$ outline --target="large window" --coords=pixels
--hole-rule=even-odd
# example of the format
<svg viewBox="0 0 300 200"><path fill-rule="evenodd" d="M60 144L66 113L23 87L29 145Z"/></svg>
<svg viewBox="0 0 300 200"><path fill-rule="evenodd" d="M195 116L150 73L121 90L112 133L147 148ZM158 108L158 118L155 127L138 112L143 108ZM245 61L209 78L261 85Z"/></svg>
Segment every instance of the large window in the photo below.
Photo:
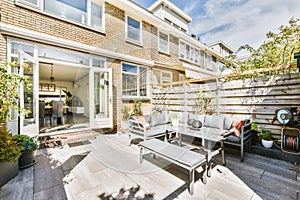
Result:
<svg viewBox="0 0 300 200"><path fill-rule="evenodd" d="M167 34L165 34L161 32L159 32L159 51L166 53L169 53L169 35Z"/></svg>
<svg viewBox="0 0 300 200"><path fill-rule="evenodd" d="M122 96L125 97L147 97L148 95L148 72L147 68L141 66L137 66L123 63L122 66Z"/></svg>
<svg viewBox="0 0 300 200"><path fill-rule="evenodd" d="M183 42L180 42L179 47L179 56L180 58L193 63L198 64L199 64L199 61L200 57L199 59L200 53L198 52L200 52L199 50Z"/></svg>
<svg viewBox="0 0 300 200"><path fill-rule="evenodd" d="M127 40L132 41L136 43L141 43L141 22L134 19L128 16L127 17Z"/></svg>
<svg viewBox="0 0 300 200"><path fill-rule="evenodd" d="M103 3L99 3L95 0L19 0L27 4L38 6L43 11L53 14L62 18L81 24L86 25L99 30L104 30L103 15Z"/></svg>

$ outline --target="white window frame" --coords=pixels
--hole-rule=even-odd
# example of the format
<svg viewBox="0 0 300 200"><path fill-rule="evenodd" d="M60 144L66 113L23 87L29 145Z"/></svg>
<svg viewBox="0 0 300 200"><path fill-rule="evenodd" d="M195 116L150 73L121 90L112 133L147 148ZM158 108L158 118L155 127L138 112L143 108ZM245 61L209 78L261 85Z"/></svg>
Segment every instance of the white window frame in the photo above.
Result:
<svg viewBox="0 0 300 200"><path fill-rule="evenodd" d="M153 69L153 76L155 76L154 71L160 72L159 73L159 77L158 84L168 83L172 83L173 81L173 72L171 71L162 70L158 69ZM170 78L167 79L163 78L163 73L166 73L170 75ZM165 81L167 82L164 82Z"/></svg>
<svg viewBox="0 0 300 200"><path fill-rule="evenodd" d="M166 54L170 54L170 34L167 33L162 31L158 31L158 48L159 52L166 53ZM168 37L167 44L167 51L166 51L162 49L161 48L161 44L160 40L161 42L160 34L168 35L166 36Z"/></svg>
<svg viewBox="0 0 300 200"><path fill-rule="evenodd" d="M44 0L36 0L38 1L37 5L30 3L24 0L16 0L16 5L44 14L60 20L64 21L83 27L97 31L103 33L105 33L105 3L104 1L100 2L102 1L99 2L95 0L86 0L87 2L87 15L88 19L87 20L87 24L80 23L76 21L69 18L63 17L59 15L48 11L44 9ZM96 4L102 8L102 17L101 22L102 26L100 29L91 26L91 2L95 3Z"/></svg>
<svg viewBox="0 0 300 200"><path fill-rule="evenodd" d="M121 63L121 95L122 99L149 99L150 97L150 92L149 75L149 68L145 66L133 64L134 63L122 62ZM136 96L130 95L123 95L123 74L136 75L137 75L137 94ZM140 89L139 91L140 86L140 82L139 78L140 68L142 67L146 69L146 94L147 92L146 96L141 96L140 93ZM125 64L137 67L137 73L128 72L124 72L123 69L123 64Z"/></svg>
<svg viewBox="0 0 300 200"><path fill-rule="evenodd" d="M143 39L142 30L142 21L135 18L131 16L126 14L125 17L125 40L128 42L141 46L143 45L142 43ZM140 35L139 40L135 40L131 38L128 37L128 17L140 23L139 35L139 37Z"/></svg>
<svg viewBox="0 0 300 200"><path fill-rule="evenodd" d="M212 55L210 55L206 53L205 54L205 63L206 69L211 70L213 70L213 60Z"/></svg>
<svg viewBox="0 0 300 200"><path fill-rule="evenodd" d="M181 59L189 62L195 64L200 65L200 49L199 49L194 46L189 44L184 41L180 41L179 44L179 59ZM196 57L194 56L196 56L195 52L197 51L199 52L197 60ZM181 52L181 46L184 46L184 52ZM187 49L189 49L189 52L187 52ZM185 57L181 57L182 54Z"/></svg>

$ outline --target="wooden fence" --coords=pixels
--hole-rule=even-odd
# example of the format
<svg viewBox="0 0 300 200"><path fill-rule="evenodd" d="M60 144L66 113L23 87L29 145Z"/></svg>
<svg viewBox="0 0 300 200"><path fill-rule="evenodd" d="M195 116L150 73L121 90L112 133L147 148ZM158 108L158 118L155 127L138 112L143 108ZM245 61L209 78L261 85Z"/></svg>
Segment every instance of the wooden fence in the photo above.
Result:
<svg viewBox="0 0 300 200"><path fill-rule="evenodd" d="M282 126L278 121L272 122L275 115L275 110L280 108L291 107L296 107L300 108L300 76L298 72L294 74L282 75L251 79L225 82L217 81L213 81L203 84L188 84L183 86L175 87L157 88L153 89L152 98L152 106L161 106L171 112L182 112L186 111L190 113L198 113L197 96L197 92L201 91L203 92L210 91L216 102L216 106L214 110L214 114L227 115L231 115L243 118L249 118L257 124L260 129L270 129L273 133L275 137L279 137Z"/></svg>

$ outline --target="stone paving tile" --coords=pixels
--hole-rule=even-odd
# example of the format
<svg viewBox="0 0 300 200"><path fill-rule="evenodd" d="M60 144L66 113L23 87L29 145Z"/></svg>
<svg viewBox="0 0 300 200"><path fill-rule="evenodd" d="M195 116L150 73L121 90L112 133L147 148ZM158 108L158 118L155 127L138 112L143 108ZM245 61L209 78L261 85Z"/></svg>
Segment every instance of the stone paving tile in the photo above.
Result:
<svg viewBox="0 0 300 200"><path fill-rule="evenodd" d="M67 198L64 188L64 186L65 185L61 184L54 187L44 190L41 191L34 194L34 200L66 200Z"/></svg>
<svg viewBox="0 0 300 200"><path fill-rule="evenodd" d="M38 193L38 192L52 188L63 183L63 181L64 175L61 167L52 168L50 167L46 167L42 168L36 168L35 170L34 189L34 193Z"/></svg>
<svg viewBox="0 0 300 200"><path fill-rule="evenodd" d="M153 195L155 199L208 199L214 199L221 196L225 198L235 198L236 190L242 192L244 199L258 200L260 195L266 199L275 199L279 196L270 192L275 188L266 185L268 181L278 179L276 187L292 184L291 188L295 193L288 195L293 199L300 200L299 192L297 188L300 182L299 170L299 166L266 158L261 158L251 154L247 155L247 158L244 163L239 162L239 157L228 155L227 164L227 168L220 168L222 173L217 171L215 166L212 178L208 178L208 184L204 185L200 178L202 173L196 173L195 193L192 197L187 190L188 173L187 171L158 157L155 160L150 154L145 156L143 164L139 164L139 148L135 145L128 146L128 135L105 135L99 136L88 145L82 145L70 148L67 144L60 148L47 149L39 150L36 158L37 164L27 169L20 171L19 175L8 184L1 188L0 193L0 199L6 200L33 199L37 200L52 199L100 199L99 195L110 196L116 197L121 194L129 196L133 188L138 188L138 192L132 192L142 197L146 195ZM279 174L272 171L264 171L268 168L267 161L279 168L283 170L289 170L292 166L294 175L294 179L290 179L292 172L285 172L285 180L281 180ZM254 188L266 188L260 190ZM133 195L130 199L135 199Z"/></svg>
<svg viewBox="0 0 300 200"><path fill-rule="evenodd" d="M3 200L22 200L20 199L32 200L33 198L33 193L34 195L33 188L34 181L32 180L28 181L19 182L13 181L13 184L8 183L3 187L1 188L0 195L0 199Z"/></svg>

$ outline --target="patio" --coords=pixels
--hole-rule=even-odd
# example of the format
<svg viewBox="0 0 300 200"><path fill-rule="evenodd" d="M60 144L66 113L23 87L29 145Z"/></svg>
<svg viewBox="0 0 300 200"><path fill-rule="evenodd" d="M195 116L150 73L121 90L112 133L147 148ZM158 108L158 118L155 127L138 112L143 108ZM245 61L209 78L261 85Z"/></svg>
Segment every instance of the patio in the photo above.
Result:
<svg viewBox="0 0 300 200"><path fill-rule="evenodd" d="M195 192L192 197L189 193L187 188L188 176L187 171L160 158L154 159L149 155L140 166L138 161L139 153L137 145L128 146L128 136L123 134L98 135L96 139L73 143L57 148L40 149L37 156L37 162L35 166L20 171L18 176L0 189L0 199L114 199L220 199L300 199L300 167L287 162L247 153L244 164L240 162L238 152L233 151L226 154L227 167L220 166L221 156L217 156L211 177L205 186L200 179L200 175L196 172Z"/></svg>

